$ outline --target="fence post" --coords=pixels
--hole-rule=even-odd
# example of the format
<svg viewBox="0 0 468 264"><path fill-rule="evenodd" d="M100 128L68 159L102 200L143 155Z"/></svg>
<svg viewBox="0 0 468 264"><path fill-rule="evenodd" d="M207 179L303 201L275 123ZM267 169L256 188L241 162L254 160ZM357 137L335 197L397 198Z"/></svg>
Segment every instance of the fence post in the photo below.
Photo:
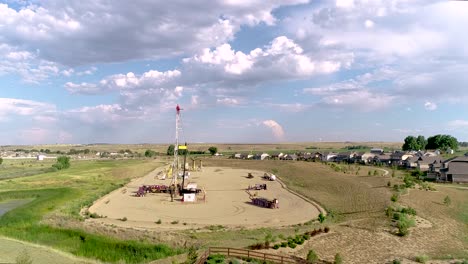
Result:
<svg viewBox="0 0 468 264"><path fill-rule="evenodd" d="M266 260L266 253L264 253L264 258L263 259L265 263Z"/></svg>
<svg viewBox="0 0 468 264"><path fill-rule="evenodd" d="M248 255L247 253L249 259L250 257L250 250L247 250Z"/></svg>
<svg viewBox="0 0 468 264"><path fill-rule="evenodd" d="M229 258L230 254L230 249L229 247L227 251L228 254L227 254Z"/></svg>
<svg viewBox="0 0 468 264"><path fill-rule="evenodd" d="M281 264L283 264L283 256L281 256Z"/></svg>

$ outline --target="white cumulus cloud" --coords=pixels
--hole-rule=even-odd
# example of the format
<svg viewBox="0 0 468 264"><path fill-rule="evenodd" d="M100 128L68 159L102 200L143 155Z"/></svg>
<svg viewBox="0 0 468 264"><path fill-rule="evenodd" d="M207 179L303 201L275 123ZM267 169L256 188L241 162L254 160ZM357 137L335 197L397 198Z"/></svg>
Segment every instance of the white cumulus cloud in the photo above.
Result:
<svg viewBox="0 0 468 264"><path fill-rule="evenodd" d="M265 126L271 129L272 132L274 137L278 140L282 140L284 137L285 133L283 127L274 120L265 120L261 123Z"/></svg>

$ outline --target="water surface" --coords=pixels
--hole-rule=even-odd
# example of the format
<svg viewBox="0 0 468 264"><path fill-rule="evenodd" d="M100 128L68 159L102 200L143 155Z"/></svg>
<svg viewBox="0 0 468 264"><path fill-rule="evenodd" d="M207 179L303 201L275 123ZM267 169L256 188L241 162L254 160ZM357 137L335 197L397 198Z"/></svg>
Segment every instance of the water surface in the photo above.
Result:
<svg viewBox="0 0 468 264"><path fill-rule="evenodd" d="M7 212L25 204L33 200L34 199L16 199L12 200L0 201L0 217Z"/></svg>

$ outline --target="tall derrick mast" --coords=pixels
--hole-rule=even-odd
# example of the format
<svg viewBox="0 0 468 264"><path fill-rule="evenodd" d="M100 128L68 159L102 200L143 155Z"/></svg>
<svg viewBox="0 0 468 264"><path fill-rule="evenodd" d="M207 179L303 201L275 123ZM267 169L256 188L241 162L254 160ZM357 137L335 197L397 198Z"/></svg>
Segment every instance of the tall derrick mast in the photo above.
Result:
<svg viewBox="0 0 468 264"><path fill-rule="evenodd" d="M179 145L179 132L181 128L180 125L180 111L182 110L178 104L176 107L176 130L175 128L176 134L175 138L174 153L174 157L172 175L172 179L171 184L177 185L177 179L179 171L179 159L178 155Z"/></svg>

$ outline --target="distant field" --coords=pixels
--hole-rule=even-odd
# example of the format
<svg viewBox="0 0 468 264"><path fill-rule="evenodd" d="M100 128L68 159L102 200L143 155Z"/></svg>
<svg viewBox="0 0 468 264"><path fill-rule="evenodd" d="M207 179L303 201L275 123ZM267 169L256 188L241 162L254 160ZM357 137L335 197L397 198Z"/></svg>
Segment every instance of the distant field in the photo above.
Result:
<svg viewBox="0 0 468 264"><path fill-rule="evenodd" d="M293 143L263 144L213 143L189 143L189 149L195 151L207 151L209 147L216 146L219 152L231 153L234 152L260 152L264 151L273 152L287 151L290 152L294 151L339 150L344 148L347 146L365 146L370 149L374 147L379 148L383 148L391 150L396 149L400 149L403 143L401 142L315 142ZM5 150L26 149L49 149L52 151L68 151L71 149L81 150L88 149L92 151L101 151L116 152L128 149L135 152L143 153L148 149L150 149L160 153L166 153L168 146L173 143L168 143L166 144L107 144L85 145L46 145L24 146L4 146L0 148Z"/></svg>

